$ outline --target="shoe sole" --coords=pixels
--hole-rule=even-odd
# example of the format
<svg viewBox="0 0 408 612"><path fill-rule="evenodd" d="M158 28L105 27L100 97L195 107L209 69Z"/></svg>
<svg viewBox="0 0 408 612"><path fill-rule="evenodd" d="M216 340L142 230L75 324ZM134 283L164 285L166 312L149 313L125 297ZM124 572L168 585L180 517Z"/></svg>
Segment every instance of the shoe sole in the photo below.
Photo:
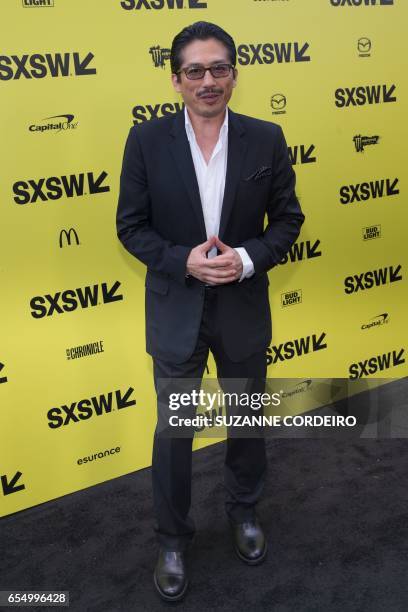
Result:
<svg viewBox="0 0 408 612"><path fill-rule="evenodd" d="M250 559L244 556L239 550L237 546L235 546L235 551L238 557L247 564L250 565L258 565L262 563L265 559L267 553L268 545L267 547L267 542L265 540L265 547L263 553L258 558L254 559Z"/></svg>
<svg viewBox="0 0 408 612"><path fill-rule="evenodd" d="M157 582L156 576L155 572L153 576L155 586L158 593L162 599L169 602L173 601L177 601L181 600L184 596L186 592L189 582L187 578L185 585L180 593L175 596L169 596L162 592Z"/></svg>

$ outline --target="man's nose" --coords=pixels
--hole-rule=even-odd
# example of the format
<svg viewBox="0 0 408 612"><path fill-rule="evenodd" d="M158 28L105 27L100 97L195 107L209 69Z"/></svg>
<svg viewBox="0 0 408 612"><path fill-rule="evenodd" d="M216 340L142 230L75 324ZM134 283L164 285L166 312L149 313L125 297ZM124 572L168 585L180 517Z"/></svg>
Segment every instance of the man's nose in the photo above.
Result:
<svg viewBox="0 0 408 612"><path fill-rule="evenodd" d="M203 85L208 87L211 86L215 86L216 84L216 80L212 75L209 69L205 73L205 74L202 81Z"/></svg>

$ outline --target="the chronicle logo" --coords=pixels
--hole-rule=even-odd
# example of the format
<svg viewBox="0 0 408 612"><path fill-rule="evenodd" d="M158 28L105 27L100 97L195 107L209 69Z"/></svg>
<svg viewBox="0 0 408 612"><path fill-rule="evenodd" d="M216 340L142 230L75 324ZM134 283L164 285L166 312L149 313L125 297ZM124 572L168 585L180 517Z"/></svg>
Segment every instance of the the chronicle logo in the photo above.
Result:
<svg viewBox="0 0 408 612"><path fill-rule="evenodd" d="M286 114L286 108L287 100L285 95L283 94L278 93L273 95L272 94L270 102L272 110L272 114Z"/></svg>
<svg viewBox="0 0 408 612"><path fill-rule="evenodd" d="M108 175L106 171L102 171L98 175L91 172L77 174L65 175L58 177L53 176L47 178L33 179L26 181L18 181L13 184L14 201L21 205L38 201L57 200L63 197L71 198L102 193L110 191L110 186L103 183Z"/></svg>
<svg viewBox="0 0 408 612"><path fill-rule="evenodd" d="M72 226L68 231L66 229L62 229L59 236L59 245L61 249L63 246L64 238L65 236L65 241L68 246L71 246L71 234L75 237L75 241L78 246L80 244L77 232Z"/></svg>
<svg viewBox="0 0 408 612"><path fill-rule="evenodd" d="M357 49L360 57L370 57L370 53L372 46L371 40L366 37L362 37L358 39L357 44Z"/></svg>
<svg viewBox="0 0 408 612"><path fill-rule="evenodd" d="M68 131L76 129L78 125L78 121L74 122L75 115L69 114L64 114L62 115L53 116L42 119L41 121L46 121L49 123L31 124L29 127L29 131L34 132L38 132L42 133L48 131L52 131L56 133L63 131ZM56 121L48 121L53 119Z"/></svg>
<svg viewBox="0 0 408 612"><path fill-rule="evenodd" d="M322 251L319 249L320 245L320 239L316 239L313 243L309 240L305 241L297 242L293 244L290 250L279 263L282 265L291 262L302 261L306 259L311 259L322 256Z"/></svg>
<svg viewBox="0 0 408 612"><path fill-rule="evenodd" d="M356 152L364 152L364 147L371 145L377 145L380 138L380 135L370 136L354 135L353 140L355 147Z"/></svg>
<svg viewBox="0 0 408 612"><path fill-rule="evenodd" d="M371 225L371 226L363 228L362 233L363 241L366 241L379 238L381 237L381 225Z"/></svg>
<svg viewBox="0 0 408 612"><path fill-rule="evenodd" d="M22 0L23 7L26 8L31 8L50 7L54 7L54 0Z"/></svg>
<svg viewBox="0 0 408 612"><path fill-rule="evenodd" d="M325 342L326 334L327 333L323 332L320 335L314 334L285 342L279 345L274 345L270 348L267 349L267 365L275 364L279 361L285 361L297 357L321 350L326 349L328 344Z"/></svg>
<svg viewBox="0 0 408 612"><path fill-rule="evenodd" d="M165 68L165 62L170 60L171 49L167 48L161 48L160 45L156 45L149 48L149 53L151 56L154 67L159 68L157 67Z"/></svg>
<svg viewBox="0 0 408 612"><path fill-rule="evenodd" d="M166 102L152 105L148 104L144 106L140 105L133 107L132 112L134 120L134 124L138 124L153 119L164 116L170 115L182 110L184 107L184 103L176 102Z"/></svg>
<svg viewBox="0 0 408 612"><path fill-rule="evenodd" d="M302 293L301 289L297 289L299 290L288 291L282 294L281 295L281 307L285 307L298 304L302 302Z"/></svg>
<svg viewBox="0 0 408 612"><path fill-rule="evenodd" d="M33 78L37 79L46 77L48 75L52 77L59 77L91 75L96 74L96 68L89 67L94 57L92 51L83 57L77 52L67 53L41 54L37 53L30 55L27 54L20 56L13 55L9 56L4 55L0 56L0 80L8 81L12 79L17 80L23 77L29 79Z"/></svg>
<svg viewBox="0 0 408 612"><path fill-rule="evenodd" d="M247 65L280 63L299 62L306 62L311 61L310 55L306 54L309 48L309 43L289 42L285 43L268 43L242 44L238 45L237 50L238 63L245 66Z"/></svg>
<svg viewBox="0 0 408 612"><path fill-rule="evenodd" d="M376 199L385 197L398 195L400 192L397 186L400 179L396 178L394 179L384 179L361 183L353 185L345 185L340 188L340 204L348 204L356 202L364 202L371 199Z"/></svg>
<svg viewBox="0 0 408 612"><path fill-rule="evenodd" d="M32 317L38 319L56 314L62 314L66 312L71 312L79 308L85 309L90 307L94 307L102 303L107 304L118 301L123 300L123 294L115 294L121 285L120 281L116 281L108 287L106 282L93 285L60 291L54 294L47 294L44 296L35 296L30 300L31 312Z"/></svg>
<svg viewBox="0 0 408 612"><path fill-rule="evenodd" d="M296 145L288 147L288 151L290 160L292 165L301 164L316 163L317 159L313 154L315 150L315 145L305 145Z"/></svg>
<svg viewBox="0 0 408 612"><path fill-rule="evenodd" d="M124 393L120 390L112 391L79 400L81 401L65 404L59 407L53 407L47 412L48 422L48 426L53 429L90 419L90 418L111 413L116 410L121 410L136 405L136 400L131 398L134 391L134 387L129 387Z"/></svg>
<svg viewBox="0 0 408 612"><path fill-rule="evenodd" d="M405 358L404 356L405 348L400 349L387 352L380 355L373 356L363 361L352 363L349 367L349 379L357 379L401 365L405 364Z"/></svg>
<svg viewBox="0 0 408 612"><path fill-rule="evenodd" d="M343 6L377 6L390 6L394 4L394 0L330 0L331 5L336 7Z"/></svg>
<svg viewBox="0 0 408 612"><path fill-rule="evenodd" d="M388 86L385 84L381 85L368 85L349 88L339 88L335 90L335 105L339 108L343 108L351 106L356 106L371 105L375 104L396 102L397 98L393 95L396 88L395 84Z"/></svg>
<svg viewBox="0 0 408 612"><path fill-rule="evenodd" d="M381 326L385 324L388 324L390 320L389 314L387 313L382 313L380 314L375 316L370 319L370 322L361 325L361 329L363 330L367 330L372 328Z"/></svg>
<svg viewBox="0 0 408 612"><path fill-rule="evenodd" d="M160 10L165 8L170 9L207 9L207 2L202 0L123 0L119 3L123 9L128 10L153 9Z"/></svg>
<svg viewBox="0 0 408 612"><path fill-rule="evenodd" d="M396 266L389 266L382 268L368 271L358 274L347 276L344 280L344 290L346 294L350 294L380 286L400 281L403 279L401 272L401 263Z"/></svg>

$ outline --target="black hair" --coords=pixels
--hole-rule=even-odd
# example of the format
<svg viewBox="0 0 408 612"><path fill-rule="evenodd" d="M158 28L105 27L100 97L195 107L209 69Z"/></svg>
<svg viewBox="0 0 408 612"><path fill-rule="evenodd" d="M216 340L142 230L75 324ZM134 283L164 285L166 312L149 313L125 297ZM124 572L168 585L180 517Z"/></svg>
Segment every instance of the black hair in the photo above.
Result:
<svg viewBox="0 0 408 612"><path fill-rule="evenodd" d="M206 40L214 38L222 43L227 49L230 62L234 67L236 63L236 47L233 38L224 30L219 26L215 24L203 21L198 21L186 27L175 36L172 43L170 58L171 70L173 74L179 70L181 65L181 53L184 47L195 40Z"/></svg>

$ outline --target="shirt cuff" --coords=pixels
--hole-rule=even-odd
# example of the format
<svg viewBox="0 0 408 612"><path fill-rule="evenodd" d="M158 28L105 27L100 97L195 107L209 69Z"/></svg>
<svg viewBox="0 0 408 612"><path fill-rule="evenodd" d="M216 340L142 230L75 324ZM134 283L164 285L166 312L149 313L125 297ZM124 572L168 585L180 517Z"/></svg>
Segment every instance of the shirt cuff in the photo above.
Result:
<svg viewBox="0 0 408 612"><path fill-rule="evenodd" d="M239 247L234 249L239 255L242 261L243 269L239 282L241 282L244 278L248 278L254 274L254 265L245 248L243 247Z"/></svg>

